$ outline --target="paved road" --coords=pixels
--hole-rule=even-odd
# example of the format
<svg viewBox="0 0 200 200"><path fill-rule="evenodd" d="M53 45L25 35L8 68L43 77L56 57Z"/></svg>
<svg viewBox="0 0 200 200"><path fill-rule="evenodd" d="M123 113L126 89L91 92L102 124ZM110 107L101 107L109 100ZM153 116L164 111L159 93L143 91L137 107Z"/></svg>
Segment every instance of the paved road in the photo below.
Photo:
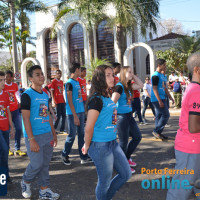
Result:
<svg viewBox="0 0 200 200"><path fill-rule="evenodd" d="M146 117L149 121L149 125L139 126L143 135L143 139L138 147L134 155L133 153L132 159L137 163L136 172L131 178L116 195L113 199L114 200L165 200L167 189L143 189L141 184L144 179L152 180L157 179L161 180L162 175L150 174L141 174L141 168L154 169L174 168L175 161L174 156L174 140L176 132L178 128L178 116L172 116L169 121L171 127L165 128L164 133L171 138L166 142L164 142L154 139L151 134L154 124L152 117ZM52 190L61 194L61 200L95 200L95 188L97 181L97 177L94 165L93 164L81 165L80 164L77 148L77 141L75 141L71 155L72 166L66 166L61 162L60 153L64 145L66 135L58 135L59 145L54 151L53 158L50 165L51 185ZM23 173L28 163L28 157L14 157L10 157L9 163L11 175L13 177L14 183L8 187L8 196L1 199L23 199L21 195L20 181ZM32 185L33 200L38 199L38 191L37 182L35 181ZM23 142L23 150L25 148Z"/></svg>

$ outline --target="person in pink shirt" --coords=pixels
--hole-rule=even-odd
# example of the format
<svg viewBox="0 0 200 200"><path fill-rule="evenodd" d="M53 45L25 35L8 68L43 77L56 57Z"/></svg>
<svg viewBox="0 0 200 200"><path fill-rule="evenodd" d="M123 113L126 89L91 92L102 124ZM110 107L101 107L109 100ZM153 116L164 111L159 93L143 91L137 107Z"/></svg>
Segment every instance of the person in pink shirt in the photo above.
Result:
<svg viewBox="0 0 200 200"><path fill-rule="evenodd" d="M195 187L193 187L190 184L194 184L200 181L200 52L192 54L187 61L187 66L189 70L192 74L192 81L187 87L183 98L181 114L179 120L179 128L175 140L175 148L176 162L175 169L178 170L194 170L194 174L186 173L188 174L180 174L182 173L175 174L172 181L179 181L181 185L180 189L177 187L177 183L174 189L171 184L170 188L167 194L167 200L188 200L192 192L195 194L200 192L200 190ZM189 183L186 187L182 187L182 180Z"/></svg>

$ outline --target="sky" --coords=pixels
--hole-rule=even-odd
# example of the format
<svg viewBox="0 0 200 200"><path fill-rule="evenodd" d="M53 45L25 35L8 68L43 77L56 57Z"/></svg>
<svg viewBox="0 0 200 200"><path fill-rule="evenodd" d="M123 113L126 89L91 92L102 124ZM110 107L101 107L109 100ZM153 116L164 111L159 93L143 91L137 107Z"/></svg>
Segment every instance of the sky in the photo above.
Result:
<svg viewBox="0 0 200 200"><path fill-rule="evenodd" d="M200 10L199 12L200 4L200 0L160 0L160 19L166 19L173 18L175 19L182 24L185 31L191 35L192 35L192 31L195 31L200 30ZM36 25L35 16L36 15L32 14L30 15L31 21L31 34L32 36L36 36ZM53 5L59 2L59 0L42 0L42 2L49 6ZM30 45L27 46L27 51L34 50L35 48Z"/></svg>

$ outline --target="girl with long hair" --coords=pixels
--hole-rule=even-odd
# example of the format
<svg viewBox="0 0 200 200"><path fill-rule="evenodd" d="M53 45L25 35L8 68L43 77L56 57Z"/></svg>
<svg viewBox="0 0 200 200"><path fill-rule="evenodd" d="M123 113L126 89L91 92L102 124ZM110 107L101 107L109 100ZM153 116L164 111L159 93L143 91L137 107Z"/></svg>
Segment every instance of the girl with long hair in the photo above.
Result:
<svg viewBox="0 0 200 200"><path fill-rule="evenodd" d="M136 76L133 73L132 69L128 66L125 66L121 68L120 75L120 82L116 84L113 95L112 94L112 99L116 104L117 102L117 132L119 139L119 143L121 147L125 154L129 164L132 167L136 166L136 163L131 160L131 155L134 151L139 143L140 143L141 139L142 138L141 133L132 115L131 98L132 100L132 90L137 90L143 88L143 84L141 80ZM132 139L128 144L128 139L131 135ZM131 173L135 173L135 170L131 168ZM132 80L134 80L134 83L131 83Z"/></svg>
<svg viewBox="0 0 200 200"><path fill-rule="evenodd" d="M116 140L116 132L115 132L117 117L116 109L116 105L111 99L109 93L109 88L114 87L114 75L113 70L110 66L102 65L97 67L93 75L90 94L87 106L88 110L87 122L85 129L85 143L82 149L83 154L89 154L95 164L98 176L98 182L96 188L96 196L97 200L110 200L114 196L116 192L131 176L131 171L127 159L119 145ZM112 180L113 169L116 169L117 174Z"/></svg>

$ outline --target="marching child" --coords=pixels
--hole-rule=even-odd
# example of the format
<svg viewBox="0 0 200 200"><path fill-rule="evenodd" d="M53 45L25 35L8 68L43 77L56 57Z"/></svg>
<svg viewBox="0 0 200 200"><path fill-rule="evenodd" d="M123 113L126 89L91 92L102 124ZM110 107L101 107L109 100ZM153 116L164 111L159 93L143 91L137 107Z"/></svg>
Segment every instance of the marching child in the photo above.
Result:
<svg viewBox="0 0 200 200"><path fill-rule="evenodd" d="M23 121L23 131L25 139L25 143L27 148L27 152L30 159L30 162L26 169L21 182L22 194L24 198L30 198L31 196L30 184L34 180L37 175L38 177L38 183L40 187L39 196L40 199L59 199L59 194L52 192L49 186L49 163L50 163L53 151L53 146L57 146L57 138L52 119L49 110L49 99L47 94L42 91L42 86L45 78L40 66L34 64L28 71L29 79L32 83L31 87L24 92L21 99L21 106Z"/></svg>

